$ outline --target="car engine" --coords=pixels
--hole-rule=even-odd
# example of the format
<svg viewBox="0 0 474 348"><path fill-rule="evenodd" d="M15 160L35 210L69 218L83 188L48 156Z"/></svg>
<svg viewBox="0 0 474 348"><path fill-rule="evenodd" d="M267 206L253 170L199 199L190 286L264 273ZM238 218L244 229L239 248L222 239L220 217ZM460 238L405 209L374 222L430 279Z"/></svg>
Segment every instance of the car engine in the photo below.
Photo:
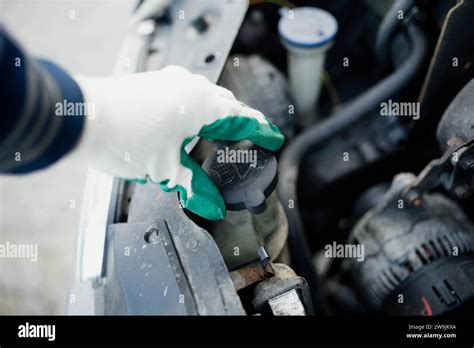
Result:
<svg viewBox="0 0 474 348"><path fill-rule="evenodd" d="M180 65L232 91L236 98L261 112L280 128L287 141L276 154L248 142L215 142L202 138L187 149L220 190L228 211L224 220L209 222L180 207L178 193L165 193L155 184L137 184L91 170L88 175L78 241L77 276L68 310L68 314L225 315L435 315L472 312L474 301L474 36L471 20L474 16L474 1L374 0L188 1L180 0L169 3L132 28L117 60L116 74L154 70L170 64ZM238 158L245 153L256 157Z"/></svg>

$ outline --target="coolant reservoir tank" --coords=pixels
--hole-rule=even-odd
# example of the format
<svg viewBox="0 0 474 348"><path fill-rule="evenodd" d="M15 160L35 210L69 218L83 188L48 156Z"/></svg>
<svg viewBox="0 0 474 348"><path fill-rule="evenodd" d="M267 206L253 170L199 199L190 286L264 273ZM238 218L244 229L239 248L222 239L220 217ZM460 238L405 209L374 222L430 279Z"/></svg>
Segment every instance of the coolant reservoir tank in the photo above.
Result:
<svg viewBox="0 0 474 348"><path fill-rule="evenodd" d="M289 264L289 255L287 246L288 224L283 208L274 190L278 180L278 170L276 158L272 152L260 148L248 141L224 142L215 143L215 151L203 162L203 168L208 174L222 195L228 211L224 220L214 221L209 229L220 250L228 269L233 270L258 260L258 250L261 245L265 247L272 261Z"/></svg>
<svg viewBox="0 0 474 348"><path fill-rule="evenodd" d="M301 127L308 127L314 122L315 116L316 104L320 93L322 76L324 68L326 53L333 43L338 30L338 24L335 18L328 11L313 7L302 7L293 9L282 9L278 28L281 41L288 52L288 70L291 91L296 105L296 111L300 118Z"/></svg>

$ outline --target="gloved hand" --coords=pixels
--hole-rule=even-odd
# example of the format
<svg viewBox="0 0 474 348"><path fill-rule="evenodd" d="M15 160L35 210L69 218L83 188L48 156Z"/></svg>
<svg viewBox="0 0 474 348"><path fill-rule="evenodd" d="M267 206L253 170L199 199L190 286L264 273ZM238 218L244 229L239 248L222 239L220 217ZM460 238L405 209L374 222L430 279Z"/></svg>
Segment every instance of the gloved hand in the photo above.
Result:
<svg viewBox="0 0 474 348"><path fill-rule="evenodd" d="M259 112L236 100L230 91L211 83L203 76L195 75L180 67L170 66L160 71L115 77L99 78L76 77L86 100L95 112L87 118L85 128L77 147L77 153L84 152L89 161L89 167L124 178L137 180L143 184L148 179L158 184L166 191L179 191L182 206L207 219L215 220L224 218L225 214L224 202L216 187L199 165L192 160L185 150L185 146L197 136L212 140L224 140L237 141L247 139L261 147L274 151L280 148L285 139L278 129Z"/></svg>

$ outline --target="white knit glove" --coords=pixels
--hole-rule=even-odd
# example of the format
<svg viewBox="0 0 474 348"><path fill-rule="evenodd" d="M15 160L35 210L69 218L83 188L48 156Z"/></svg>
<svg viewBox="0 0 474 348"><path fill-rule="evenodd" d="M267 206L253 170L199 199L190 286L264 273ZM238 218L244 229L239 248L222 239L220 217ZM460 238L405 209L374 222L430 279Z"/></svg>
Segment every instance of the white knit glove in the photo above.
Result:
<svg viewBox="0 0 474 348"><path fill-rule="evenodd" d="M204 76L192 74L183 68L170 66L160 71L114 77L100 78L76 77L92 115L88 116L84 130L75 153L85 153L90 167L124 178L145 182L147 179L160 184L165 191L179 191L182 204L193 212L210 219L222 219L225 214L224 203L216 188L204 172L187 154L183 147L195 137L200 136L213 140L250 140L259 146L275 151L282 145L284 138L277 128L266 119L261 113L236 100L230 91L210 83Z"/></svg>

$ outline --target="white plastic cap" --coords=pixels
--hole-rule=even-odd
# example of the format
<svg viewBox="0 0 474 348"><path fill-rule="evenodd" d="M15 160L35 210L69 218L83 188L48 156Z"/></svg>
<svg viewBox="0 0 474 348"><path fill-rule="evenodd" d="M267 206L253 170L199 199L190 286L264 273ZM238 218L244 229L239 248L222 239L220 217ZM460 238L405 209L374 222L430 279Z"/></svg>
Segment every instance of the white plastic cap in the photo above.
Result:
<svg viewBox="0 0 474 348"><path fill-rule="evenodd" d="M312 7L301 7L290 10L286 9L281 11L282 15L278 25L279 34L282 41L285 45L301 48L315 48L323 46L333 41L338 31L338 24L334 16L324 10ZM293 10L293 14L288 12Z"/></svg>

